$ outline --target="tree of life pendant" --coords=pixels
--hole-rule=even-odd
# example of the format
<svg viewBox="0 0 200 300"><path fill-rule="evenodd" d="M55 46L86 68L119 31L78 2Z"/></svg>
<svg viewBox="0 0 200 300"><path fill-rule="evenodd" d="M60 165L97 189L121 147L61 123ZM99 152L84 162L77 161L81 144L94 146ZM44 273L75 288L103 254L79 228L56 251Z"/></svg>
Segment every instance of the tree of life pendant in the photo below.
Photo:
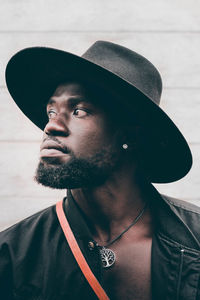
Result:
<svg viewBox="0 0 200 300"><path fill-rule="evenodd" d="M110 267L115 263L116 257L114 252L110 249L106 249L105 247L101 247L100 249L100 253L103 267L105 268L109 268Z"/></svg>

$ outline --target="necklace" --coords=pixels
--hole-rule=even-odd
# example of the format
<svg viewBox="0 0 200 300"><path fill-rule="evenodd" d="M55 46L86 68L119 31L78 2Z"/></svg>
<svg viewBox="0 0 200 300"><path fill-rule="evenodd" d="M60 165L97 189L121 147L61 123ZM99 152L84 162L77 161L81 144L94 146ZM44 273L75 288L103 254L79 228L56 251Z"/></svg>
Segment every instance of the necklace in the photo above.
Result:
<svg viewBox="0 0 200 300"><path fill-rule="evenodd" d="M145 204L145 205L138 215L130 225L116 237L108 243L107 244L103 246L99 246L100 245L96 244L97 245L99 249L102 263L102 265L104 268L108 268L112 266L115 262L116 260L116 256L113 250L106 248L111 245L116 241L121 238L122 235L126 233L129 229L137 223L144 213L144 212L146 208L147 204Z"/></svg>

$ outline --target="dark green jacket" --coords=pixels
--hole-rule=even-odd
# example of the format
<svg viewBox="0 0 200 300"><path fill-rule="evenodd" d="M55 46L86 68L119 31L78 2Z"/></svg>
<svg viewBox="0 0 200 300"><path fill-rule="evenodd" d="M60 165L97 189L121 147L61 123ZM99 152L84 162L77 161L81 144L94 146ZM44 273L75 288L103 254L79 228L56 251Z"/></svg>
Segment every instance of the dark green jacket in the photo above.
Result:
<svg viewBox="0 0 200 300"><path fill-rule="evenodd" d="M0 299L5 300L57 300L96 299L96 297L82 274L69 248L59 224L54 205L24 220L0 233ZM155 229L152 246L152 286L153 300L200 300L200 208L186 202L160 195L156 192L150 204L155 222ZM84 255L96 277L102 282L102 269L98 248L91 249L87 244L93 239L77 205L69 194L65 201L65 212Z"/></svg>

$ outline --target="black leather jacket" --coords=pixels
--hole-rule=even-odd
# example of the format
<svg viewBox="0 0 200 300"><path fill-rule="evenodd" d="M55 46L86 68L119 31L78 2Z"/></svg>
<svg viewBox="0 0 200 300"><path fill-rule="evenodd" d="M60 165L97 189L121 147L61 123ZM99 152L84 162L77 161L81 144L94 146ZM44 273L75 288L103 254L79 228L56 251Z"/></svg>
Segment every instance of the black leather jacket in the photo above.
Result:
<svg viewBox="0 0 200 300"><path fill-rule="evenodd" d="M73 257L58 222L54 205L22 221L8 229L0 233L0 299L5 300L54 300L97 299L86 281ZM200 208L189 203L155 193L151 203L152 211L156 223L152 246L152 300L200 300ZM102 281L102 270L98 248L91 249L88 244L92 239L90 232L75 202L69 195L65 202L65 212L82 251L92 270L100 282Z"/></svg>

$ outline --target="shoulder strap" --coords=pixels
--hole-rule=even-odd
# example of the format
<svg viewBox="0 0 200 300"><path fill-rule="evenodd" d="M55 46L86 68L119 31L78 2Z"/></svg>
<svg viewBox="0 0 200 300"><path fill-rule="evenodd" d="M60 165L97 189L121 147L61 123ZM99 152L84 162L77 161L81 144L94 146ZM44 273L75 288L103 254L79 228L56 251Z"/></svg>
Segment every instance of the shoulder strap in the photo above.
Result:
<svg viewBox="0 0 200 300"><path fill-rule="evenodd" d="M63 210L63 201L59 201L56 205L56 212L62 229L64 233L69 245L72 252L82 272L88 282L95 293L100 300L109 300L109 298L102 287L97 279L94 275L86 261L77 242L71 229L67 219Z"/></svg>

